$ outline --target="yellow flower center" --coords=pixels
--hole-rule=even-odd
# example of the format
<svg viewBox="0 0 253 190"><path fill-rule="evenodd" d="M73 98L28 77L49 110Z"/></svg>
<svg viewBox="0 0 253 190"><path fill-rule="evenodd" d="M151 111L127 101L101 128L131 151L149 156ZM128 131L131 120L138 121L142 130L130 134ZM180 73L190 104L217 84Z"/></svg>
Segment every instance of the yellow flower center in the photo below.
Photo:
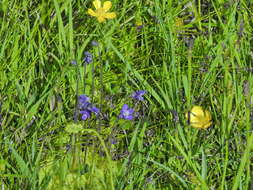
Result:
<svg viewBox="0 0 253 190"><path fill-rule="evenodd" d="M97 16L99 17L104 16L106 12L103 8L100 8L96 10Z"/></svg>

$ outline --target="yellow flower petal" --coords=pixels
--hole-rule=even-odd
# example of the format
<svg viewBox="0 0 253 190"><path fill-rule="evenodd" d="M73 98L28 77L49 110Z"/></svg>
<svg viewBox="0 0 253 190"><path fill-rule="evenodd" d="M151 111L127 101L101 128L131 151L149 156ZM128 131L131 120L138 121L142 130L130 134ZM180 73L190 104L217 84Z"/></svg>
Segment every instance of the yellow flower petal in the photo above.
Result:
<svg viewBox="0 0 253 190"><path fill-rule="evenodd" d="M106 1L105 3L104 1L103 8L105 11L106 12L112 7L112 3L110 1Z"/></svg>
<svg viewBox="0 0 253 190"><path fill-rule="evenodd" d="M100 23L101 23L105 21L105 17L104 16L100 16L98 17L97 18Z"/></svg>
<svg viewBox="0 0 253 190"><path fill-rule="evenodd" d="M99 0L94 0L93 3L94 7L97 9L101 8L101 1Z"/></svg>
<svg viewBox="0 0 253 190"><path fill-rule="evenodd" d="M92 9L88 9L88 14L92 16L97 16L96 11L95 13Z"/></svg>
<svg viewBox="0 0 253 190"><path fill-rule="evenodd" d="M112 19L116 17L116 13L114 12L110 12L112 13L105 13L104 17L108 19Z"/></svg>
<svg viewBox="0 0 253 190"><path fill-rule="evenodd" d="M209 122L202 126L204 127L201 127L205 129L211 126L212 122L211 120L210 122Z"/></svg>
<svg viewBox="0 0 253 190"><path fill-rule="evenodd" d="M204 116L204 113L202 107L198 106L194 106L191 111L192 114L198 116Z"/></svg>
<svg viewBox="0 0 253 190"><path fill-rule="evenodd" d="M202 107L198 106L194 106L191 110L190 112L186 113L186 117L188 120L191 126L197 128L205 129L211 126L212 123L212 119L211 114L208 110L204 110Z"/></svg>

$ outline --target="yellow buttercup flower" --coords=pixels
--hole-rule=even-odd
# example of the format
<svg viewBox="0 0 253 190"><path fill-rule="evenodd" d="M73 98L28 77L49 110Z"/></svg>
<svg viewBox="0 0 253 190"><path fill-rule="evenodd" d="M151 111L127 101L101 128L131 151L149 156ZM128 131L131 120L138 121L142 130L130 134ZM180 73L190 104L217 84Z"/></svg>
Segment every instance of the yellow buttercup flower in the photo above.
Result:
<svg viewBox="0 0 253 190"><path fill-rule="evenodd" d="M101 1L99 0L94 0L93 3L94 6L96 10L94 12L92 9L88 9L88 14L92 16L97 17L98 21L101 23L105 21L105 19L112 19L116 17L116 13L114 12L108 12L111 7L112 7L112 3L109 1L105 1L103 4L103 6L101 6Z"/></svg>
<svg viewBox="0 0 253 190"><path fill-rule="evenodd" d="M212 122L212 118L210 112L208 110L204 110L201 106L192 106L194 107L190 111L186 113L186 117L189 123L192 127L197 128L205 129L211 126Z"/></svg>

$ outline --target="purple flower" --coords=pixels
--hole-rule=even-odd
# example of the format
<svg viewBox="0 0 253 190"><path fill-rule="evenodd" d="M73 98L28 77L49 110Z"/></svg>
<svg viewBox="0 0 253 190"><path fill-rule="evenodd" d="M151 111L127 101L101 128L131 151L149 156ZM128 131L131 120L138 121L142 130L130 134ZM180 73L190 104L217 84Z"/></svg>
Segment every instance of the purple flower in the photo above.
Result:
<svg viewBox="0 0 253 190"><path fill-rule="evenodd" d="M89 102L90 100L90 98L83 94L79 96L78 107L80 111L80 113L82 116L82 120L86 120L91 117L91 114L94 113L96 115L98 115L100 111L100 110Z"/></svg>
<svg viewBox="0 0 253 190"><path fill-rule="evenodd" d="M139 90L135 92L130 96L133 98L139 101L143 101L144 100L143 95L147 92L144 90Z"/></svg>
<svg viewBox="0 0 253 190"><path fill-rule="evenodd" d="M88 102L90 99L90 98L83 94L79 96L79 102L82 103Z"/></svg>
<svg viewBox="0 0 253 190"><path fill-rule="evenodd" d="M93 40L91 43L92 46L98 46L99 45L97 41Z"/></svg>
<svg viewBox="0 0 253 190"><path fill-rule="evenodd" d="M121 111L120 112L119 118L127 120L133 120L134 116L133 117L134 111L134 109L129 108L127 104L124 104L122 107Z"/></svg>
<svg viewBox="0 0 253 190"><path fill-rule="evenodd" d="M78 105L79 104L78 106L80 110L82 110L87 109L87 108L90 104L89 100L91 99L85 95L81 95L80 94L79 99Z"/></svg>
<svg viewBox="0 0 253 190"><path fill-rule="evenodd" d="M93 57L91 53L87 51L85 53L84 51L85 58L84 56L84 61L88 64L92 63L93 59Z"/></svg>
<svg viewBox="0 0 253 190"><path fill-rule="evenodd" d="M82 120L88 120L86 119L90 118L91 115L89 111L85 110L84 111L80 111L80 112L82 115L81 119L82 117Z"/></svg>
<svg viewBox="0 0 253 190"><path fill-rule="evenodd" d="M77 63L75 60L71 60L71 64L74 65L78 64Z"/></svg>
<svg viewBox="0 0 253 190"><path fill-rule="evenodd" d="M92 112L96 115L98 115L100 111L99 108L98 108L94 106L90 107L87 109Z"/></svg>

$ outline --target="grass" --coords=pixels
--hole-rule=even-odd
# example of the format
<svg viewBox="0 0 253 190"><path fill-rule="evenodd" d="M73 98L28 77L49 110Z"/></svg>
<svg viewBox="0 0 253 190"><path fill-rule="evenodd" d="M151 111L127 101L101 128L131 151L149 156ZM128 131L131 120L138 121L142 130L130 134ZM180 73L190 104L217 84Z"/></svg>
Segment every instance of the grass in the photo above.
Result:
<svg viewBox="0 0 253 190"><path fill-rule="evenodd" d="M241 190L252 189L253 156L252 151L253 145L252 122L253 93L252 89L253 81L252 71L253 67L253 20L253 3L247 0L233 1L214 0L208 1L167 1L112 1L113 6L110 11L116 11L117 17L102 23L87 14L87 9L92 7L92 1L69 0L39 1L10 1L2 0L0 4L0 63L0 139L0 185L2 189L27 189L31 190L58 189L76 189L119 190L142 189L153 190L200 189ZM212 126L205 130L193 128L187 124L185 113L191 109L194 105L200 105L211 112L213 120ZM87 121L81 121L77 108L77 96L83 93L90 97L93 104L100 108L101 112L97 117L93 114ZM131 121L117 118L124 103L139 112L138 117ZM146 90L145 101L137 102L131 99L130 95L137 90ZM83 60L85 51L89 51L93 56L93 63L85 65ZM92 41L97 41L99 46L92 46ZM70 64L74 59L78 64ZM136 26L141 22L142 26Z"/></svg>

